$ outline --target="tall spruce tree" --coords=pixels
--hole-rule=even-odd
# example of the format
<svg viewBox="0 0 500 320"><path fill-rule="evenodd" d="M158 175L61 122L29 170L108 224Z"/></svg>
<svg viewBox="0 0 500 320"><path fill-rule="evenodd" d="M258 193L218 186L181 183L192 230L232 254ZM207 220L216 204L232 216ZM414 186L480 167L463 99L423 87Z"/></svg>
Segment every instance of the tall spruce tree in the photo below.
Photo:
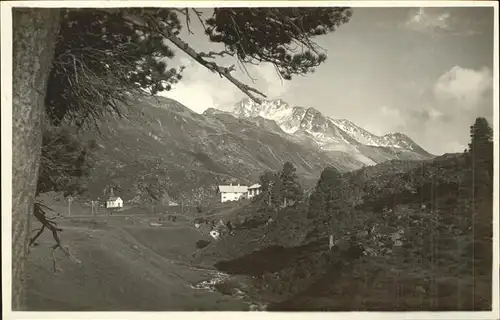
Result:
<svg viewBox="0 0 500 320"><path fill-rule="evenodd" d="M466 155L470 170L468 180L466 184L473 190L468 194L471 198L473 211L470 220L472 225L470 230L474 236L474 240L472 244L469 248L471 257L473 257L474 267L474 276L478 278L491 275L493 240L493 177L493 170L494 160L493 153L494 149L493 144L493 131L485 118L478 117L470 128L470 141ZM478 290L474 287L474 291Z"/></svg>
<svg viewBox="0 0 500 320"><path fill-rule="evenodd" d="M468 162L472 169L472 180L474 187L474 192L476 194L482 190L488 189L492 190L493 178L493 132L486 119L481 117L478 117L470 128L470 135L471 139L468 146L467 157Z"/></svg>

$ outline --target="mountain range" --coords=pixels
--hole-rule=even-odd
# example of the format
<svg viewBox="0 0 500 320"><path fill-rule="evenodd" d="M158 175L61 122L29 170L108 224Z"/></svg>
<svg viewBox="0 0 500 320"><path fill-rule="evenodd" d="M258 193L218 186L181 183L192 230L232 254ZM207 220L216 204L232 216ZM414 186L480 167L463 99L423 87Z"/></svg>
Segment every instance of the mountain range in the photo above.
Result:
<svg viewBox="0 0 500 320"><path fill-rule="evenodd" d="M300 143L314 145L324 152L335 151L345 152L365 165L372 165L392 159L427 159L433 157L407 136L400 133L392 133L381 136L375 135L345 119L334 119L325 116L319 111L313 107L306 108L298 106L293 106L282 100L266 100L259 104L249 99L244 99L236 105L230 113L239 118L248 119L269 129L287 134L289 138ZM222 111L210 109L203 114L208 115L218 114Z"/></svg>
<svg viewBox="0 0 500 320"><path fill-rule="evenodd" d="M97 163L90 177L87 196L93 198L105 196L111 187L129 202L145 202L155 199L183 200L187 203L196 203L215 196L217 183L252 183L257 181L260 174L267 170L279 170L287 160L293 163L304 186L313 186L325 166L333 166L343 172L350 171L394 159L407 160L422 160L434 157L405 135L399 133L389 134L379 137L359 127L347 120L337 120L325 116L315 109L292 106L281 100L264 101L259 105L248 99L240 101L230 112L209 108L202 114L196 113L175 100L163 97L148 97L140 99L123 110L123 118L109 115L100 122L100 135L88 131L88 137L96 139L99 146L96 156Z"/></svg>

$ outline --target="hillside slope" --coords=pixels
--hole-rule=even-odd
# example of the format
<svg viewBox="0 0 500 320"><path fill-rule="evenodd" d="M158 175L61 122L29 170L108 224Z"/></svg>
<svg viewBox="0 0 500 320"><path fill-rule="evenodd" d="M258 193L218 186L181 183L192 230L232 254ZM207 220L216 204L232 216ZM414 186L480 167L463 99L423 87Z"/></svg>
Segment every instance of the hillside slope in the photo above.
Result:
<svg viewBox="0 0 500 320"><path fill-rule="evenodd" d="M278 214L263 211L253 204L243 210L263 222L237 232L231 243L208 248L200 259L218 259L217 268L227 273L254 276L255 297L266 297L272 311L323 311L456 310L491 310L492 224L492 185L485 184L475 191L471 180L474 176L463 154L450 154L427 161L404 161L396 160L345 174L334 190L341 202L336 214L325 213L312 219L307 218L307 204L289 207ZM329 251L329 234L334 236L335 246ZM276 219L272 224L265 224L269 215Z"/></svg>
<svg viewBox="0 0 500 320"><path fill-rule="evenodd" d="M329 143L318 144L318 132L304 127L305 119L302 120L302 129L292 134L287 133L279 123L259 115L249 118L240 118L230 113L209 109L201 116L176 101L162 97L151 97L142 99L123 109L124 118L109 116L102 120L100 126L101 134L96 136L98 144L97 163L91 175L87 198L107 197L111 188L129 203L149 204L153 201L171 200L194 204L214 199L217 184L230 182L247 184L254 183L265 170L279 170L286 161L293 163L303 185L312 186L325 166L333 166L342 172L356 170L368 164L373 164L396 158L403 159L423 159L431 156L416 147L412 150L400 147L362 144L351 138L331 121L327 121L329 130L341 134L342 139L329 136L325 138ZM315 127L325 117L309 112L315 118L308 123ZM87 132L88 138L96 138L95 132ZM343 143L350 138L351 144Z"/></svg>
<svg viewBox="0 0 500 320"><path fill-rule="evenodd" d="M27 265L27 311L181 311L246 310L249 306L238 299L220 294L194 289L190 286L212 278L218 273L210 267L192 267L189 260L196 249L195 245L196 241L204 238L192 226L180 223L154 227L149 226L149 222L156 219L150 218L101 217L84 219L66 219L58 223L65 230L61 235L65 245L69 245L71 252L82 264L77 264L63 255L60 251L56 251L58 272L54 274L51 255L51 246L55 243L50 232L43 233L38 246L31 249Z"/></svg>
<svg viewBox="0 0 500 320"><path fill-rule="evenodd" d="M254 183L265 170L277 170L287 161L294 163L301 178L306 185L313 183L324 166L331 165L344 172L359 168L363 164L345 152L324 152L315 146L295 141L273 127L263 127L251 121L220 113L199 115L174 100L159 97L157 98L145 98L124 110L124 118L106 117L100 125L101 133L97 138L99 149L97 153L97 163L90 177L89 196L94 198L109 194L110 186L128 202L147 203L155 196L158 200L163 197L187 203L196 203L214 196L216 185L222 183ZM87 132L89 137L95 138L94 132Z"/></svg>

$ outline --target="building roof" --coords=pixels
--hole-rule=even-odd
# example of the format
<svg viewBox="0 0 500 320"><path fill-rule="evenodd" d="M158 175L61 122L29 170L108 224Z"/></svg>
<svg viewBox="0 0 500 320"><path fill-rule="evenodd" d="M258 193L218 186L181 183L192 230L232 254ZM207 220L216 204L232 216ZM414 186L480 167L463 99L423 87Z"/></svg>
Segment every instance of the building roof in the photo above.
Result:
<svg viewBox="0 0 500 320"><path fill-rule="evenodd" d="M247 188L250 189L256 189L261 188L261 185L257 183L258 184L254 184Z"/></svg>
<svg viewBox="0 0 500 320"><path fill-rule="evenodd" d="M247 186L229 185L220 185L219 187L219 191L222 193L245 193L248 191L248 187Z"/></svg>
<svg viewBox="0 0 500 320"><path fill-rule="evenodd" d="M122 200L118 197L114 196L110 197L109 197L108 201L115 201L119 199Z"/></svg>

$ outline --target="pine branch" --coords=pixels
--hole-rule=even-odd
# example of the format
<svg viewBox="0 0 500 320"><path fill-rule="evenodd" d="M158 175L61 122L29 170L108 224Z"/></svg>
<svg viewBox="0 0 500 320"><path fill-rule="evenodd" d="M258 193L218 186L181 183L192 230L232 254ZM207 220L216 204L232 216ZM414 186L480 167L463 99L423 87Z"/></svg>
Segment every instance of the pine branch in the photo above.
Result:
<svg viewBox="0 0 500 320"><path fill-rule="evenodd" d="M201 54L195 50L180 38L176 35L172 34L160 26L158 25L152 27L150 24L153 24L154 19L150 19L148 23L140 21L138 17L125 15L124 14L123 19L128 22L131 23L140 28L147 29L151 32L154 32L160 34L196 61L203 66L213 72L218 73L221 77L225 77L227 79L254 101L260 104L261 100L254 93L266 98L267 96L258 90L247 85L238 80L231 75L231 72L234 71L234 66L228 67L230 68L223 67L213 62L203 59L203 54Z"/></svg>
<svg viewBox="0 0 500 320"><path fill-rule="evenodd" d="M232 76L230 72L234 70L234 66L229 68L225 68L220 66L215 63L204 60L196 51L180 38L174 35L165 35L165 37L179 48L194 59L199 63L204 66L208 69L219 74L227 79L253 100L258 103L262 101L251 92L253 92L260 95L265 98L267 96L256 89L249 86L241 82Z"/></svg>
<svg viewBox="0 0 500 320"><path fill-rule="evenodd" d="M225 50L218 52L211 51L207 52L200 52L197 54L201 57L206 58L215 58L215 56L218 56L223 57L226 55L232 56L230 55L233 55L229 52Z"/></svg>
<svg viewBox="0 0 500 320"><path fill-rule="evenodd" d="M206 32L207 28L204 22L202 17L202 13L194 8L191 8L191 9L196 15L205 32Z"/></svg>

